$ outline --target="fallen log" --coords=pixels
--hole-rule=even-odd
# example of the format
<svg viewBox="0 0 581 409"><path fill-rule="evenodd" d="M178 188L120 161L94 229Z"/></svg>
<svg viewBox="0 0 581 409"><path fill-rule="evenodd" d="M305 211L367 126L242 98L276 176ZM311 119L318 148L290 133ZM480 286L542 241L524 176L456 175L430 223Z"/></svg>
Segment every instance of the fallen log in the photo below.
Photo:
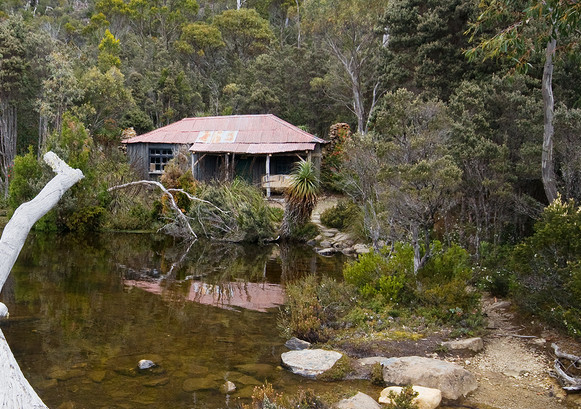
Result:
<svg viewBox="0 0 581 409"><path fill-rule="evenodd" d="M581 369L581 357L563 352L555 343L551 344L557 358L554 362L554 368L558 378L564 386L563 389L570 391L581 391L581 377L575 377L566 372L572 367L576 369ZM570 361L570 365L566 367L561 360L564 359Z"/></svg>
<svg viewBox="0 0 581 409"><path fill-rule="evenodd" d="M53 170L56 174L34 199L19 206L5 228L0 239L0 290L1 290L23 246L31 228L38 220L54 207L67 190L84 177L80 170L71 168L54 153L49 152L44 155L44 160ZM0 329L0 409L7 409L20 408L43 409L47 408L40 398L26 379L14 357L3 334ZM0 319L8 317L8 311L5 305L0 302Z"/></svg>

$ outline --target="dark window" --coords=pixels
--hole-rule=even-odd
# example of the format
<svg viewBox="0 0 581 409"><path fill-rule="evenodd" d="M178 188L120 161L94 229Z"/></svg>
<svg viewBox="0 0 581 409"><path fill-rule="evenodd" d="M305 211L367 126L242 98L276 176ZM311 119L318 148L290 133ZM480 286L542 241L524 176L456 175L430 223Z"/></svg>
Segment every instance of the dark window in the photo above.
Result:
<svg viewBox="0 0 581 409"><path fill-rule="evenodd" d="M150 164L150 170L149 168L150 173L162 173L166 164L173 158L173 153L172 149L160 148L152 148L149 150Z"/></svg>
<svg viewBox="0 0 581 409"><path fill-rule="evenodd" d="M273 158L274 165L271 169L271 174L285 175L290 174L293 170L298 159L299 158L293 157L280 156Z"/></svg>

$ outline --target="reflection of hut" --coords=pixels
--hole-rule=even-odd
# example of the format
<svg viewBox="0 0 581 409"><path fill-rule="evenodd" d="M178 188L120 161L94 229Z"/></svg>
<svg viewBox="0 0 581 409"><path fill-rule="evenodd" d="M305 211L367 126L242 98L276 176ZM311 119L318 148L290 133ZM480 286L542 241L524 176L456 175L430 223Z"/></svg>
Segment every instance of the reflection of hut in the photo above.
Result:
<svg viewBox="0 0 581 409"><path fill-rule="evenodd" d="M268 283L251 283L229 282L217 285L194 281L191 285L186 297L186 300L208 305L213 305L221 308L232 309L237 307L257 311L264 312L268 309L276 307L284 303L284 291L281 285ZM170 289L162 287L161 282L130 280L124 280L124 285L132 287L136 287L155 294L163 295L173 295Z"/></svg>
<svg viewBox="0 0 581 409"><path fill-rule="evenodd" d="M298 160L311 159L318 170L321 159L321 144L326 142L271 114L265 115L245 115L187 118L145 134L126 139L127 151L132 162L142 173L144 178L155 178L162 173L165 165L177 152L181 146L187 146L192 154L191 161L192 172L195 178L202 181L221 180L230 180L238 176L253 184L262 186L269 196L271 190L283 189L288 183L288 176Z"/></svg>

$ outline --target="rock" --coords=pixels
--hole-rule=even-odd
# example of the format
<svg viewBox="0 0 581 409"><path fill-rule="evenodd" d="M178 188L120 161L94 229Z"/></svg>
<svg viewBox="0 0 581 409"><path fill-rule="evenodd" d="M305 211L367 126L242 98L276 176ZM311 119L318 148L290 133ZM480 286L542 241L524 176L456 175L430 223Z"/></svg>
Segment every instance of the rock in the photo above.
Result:
<svg viewBox="0 0 581 409"><path fill-rule="evenodd" d="M233 373L230 374L231 378L236 381L236 382L246 386L260 386L264 383L251 376L245 374L237 373L239 374Z"/></svg>
<svg viewBox="0 0 581 409"><path fill-rule="evenodd" d="M332 244L331 242L327 240L324 240L320 242L320 246L323 248L332 248Z"/></svg>
<svg viewBox="0 0 581 409"><path fill-rule="evenodd" d="M507 308L511 306L511 302L509 301L499 301L494 303L487 308L489 310L503 309Z"/></svg>
<svg viewBox="0 0 581 409"><path fill-rule="evenodd" d="M350 398L341 400L340 402L336 403L333 407L337 409L381 409L381 406L371 397L359 391L356 395Z"/></svg>
<svg viewBox="0 0 581 409"><path fill-rule="evenodd" d="M236 365L236 369L244 373L259 377L266 378L271 376L275 369L274 367L268 364L263 364L258 363L254 364L246 364ZM302 341L305 342L307 341Z"/></svg>
<svg viewBox="0 0 581 409"><path fill-rule="evenodd" d="M54 379L60 381L66 381L73 378L80 377L84 375L84 371L77 369L73 369L69 370L57 368L58 369L54 369L48 373L48 379Z"/></svg>
<svg viewBox="0 0 581 409"><path fill-rule="evenodd" d="M352 247L348 247L343 249L342 248L342 253L347 255L355 253L355 251Z"/></svg>
<svg viewBox="0 0 581 409"><path fill-rule="evenodd" d="M320 234L318 235L314 238L314 241L319 242L325 239L325 237Z"/></svg>
<svg viewBox="0 0 581 409"><path fill-rule="evenodd" d="M413 386L413 390L419 394L412 400L418 407L418 409L433 409L439 407L442 397L441 390L419 386ZM398 386L393 386L384 389L381 393L379 399L380 403L390 404L392 401L389 397L389 393L393 392L396 394L400 394L403 388Z"/></svg>
<svg viewBox="0 0 581 409"><path fill-rule="evenodd" d="M104 379L106 375L106 371L104 370L97 370L90 372L88 376L93 382L97 383L101 383Z"/></svg>
<svg viewBox="0 0 581 409"><path fill-rule="evenodd" d="M339 245L342 247L348 247L354 244L354 241L348 234L344 233L339 233L334 237L335 245Z"/></svg>
<svg viewBox="0 0 581 409"><path fill-rule="evenodd" d="M308 342L297 338L293 337L283 344L289 349L294 350L302 350L310 348L311 344L311 343Z"/></svg>
<svg viewBox="0 0 581 409"><path fill-rule="evenodd" d="M144 359L143 359L138 362L138 367L140 370L144 370L152 368L156 366L156 365L153 361Z"/></svg>
<svg viewBox="0 0 581 409"><path fill-rule="evenodd" d="M185 368L186 373L194 377L200 377L208 375L209 371L209 368L201 365L193 364L188 365L186 364L184 370Z"/></svg>
<svg viewBox="0 0 581 409"><path fill-rule="evenodd" d="M162 377L164 378L160 378L149 380L143 383L142 385L148 387L156 387L165 385L170 382L168 377Z"/></svg>
<svg viewBox="0 0 581 409"><path fill-rule="evenodd" d="M531 342L536 345L541 347L545 345L547 341L543 338L535 338L534 340L533 338Z"/></svg>
<svg viewBox="0 0 581 409"><path fill-rule="evenodd" d="M328 248L325 248L317 250L317 253L324 256L329 256L337 252L337 249L330 247L326 247Z"/></svg>
<svg viewBox="0 0 581 409"><path fill-rule="evenodd" d="M227 381L222 385L221 390L224 394L230 394L236 391L236 386L233 382L229 381Z"/></svg>
<svg viewBox="0 0 581 409"><path fill-rule="evenodd" d="M115 368L114 371L116 373L123 376L132 377L136 377L138 374L138 370L135 368Z"/></svg>
<svg viewBox="0 0 581 409"><path fill-rule="evenodd" d="M0 320L5 319L6 319L10 316L9 315L8 309L6 305L0 302Z"/></svg>
<svg viewBox="0 0 581 409"><path fill-rule="evenodd" d="M383 379L387 384L398 385L406 385L410 384L415 385L438 389L442 392L442 397L446 399L455 400L463 396L476 389L478 385L474 375L458 365L441 360L414 356L409 357L387 359L383 364Z"/></svg>
<svg viewBox="0 0 581 409"><path fill-rule="evenodd" d="M370 251L369 247L367 245L363 244L355 244L353 247L354 251L358 254L362 254L369 253Z"/></svg>
<svg viewBox="0 0 581 409"><path fill-rule="evenodd" d="M282 354L281 358L284 366L288 367L293 373L308 377L314 377L323 373L332 368L335 363L342 357L342 354L338 352L319 349L312 350L308 349L309 350L291 351Z"/></svg>
<svg viewBox="0 0 581 409"><path fill-rule="evenodd" d="M443 342L442 346L451 350L469 350L474 352L478 352L484 349L484 345L482 340L479 336L474 338L465 339Z"/></svg>
<svg viewBox="0 0 581 409"><path fill-rule="evenodd" d="M216 379L211 376L203 378L189 378L184 381L182 385L182 390L185 392L192 392L200 390L213 389L217 389L218 385Z"/></svg>
<svg viewBox="0 0 581 409"><path fill-rule="evenodd" d="M377 363L383 364L389 360L390 359L386 357L377 356L373 357L369 357L358 359L357 361L360 365L364 366L373 365Z"/></svg>

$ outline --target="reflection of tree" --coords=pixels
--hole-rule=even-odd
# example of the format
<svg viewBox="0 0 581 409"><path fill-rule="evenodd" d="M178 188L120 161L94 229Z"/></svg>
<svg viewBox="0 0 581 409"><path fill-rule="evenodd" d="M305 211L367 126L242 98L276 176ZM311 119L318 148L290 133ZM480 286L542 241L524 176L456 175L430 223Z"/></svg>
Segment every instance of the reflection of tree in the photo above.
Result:
<svg viewBox="0 0 581 409"><path fill-rule="evenodd" d="M323 257L314 252L311 247L304 245L300 245L281 242L279 244L281 268L281 276L280 281L284 284L299 279L308 275L320 273L329 274L333 272L342 272L343 259L340 257Z"/></svg>

